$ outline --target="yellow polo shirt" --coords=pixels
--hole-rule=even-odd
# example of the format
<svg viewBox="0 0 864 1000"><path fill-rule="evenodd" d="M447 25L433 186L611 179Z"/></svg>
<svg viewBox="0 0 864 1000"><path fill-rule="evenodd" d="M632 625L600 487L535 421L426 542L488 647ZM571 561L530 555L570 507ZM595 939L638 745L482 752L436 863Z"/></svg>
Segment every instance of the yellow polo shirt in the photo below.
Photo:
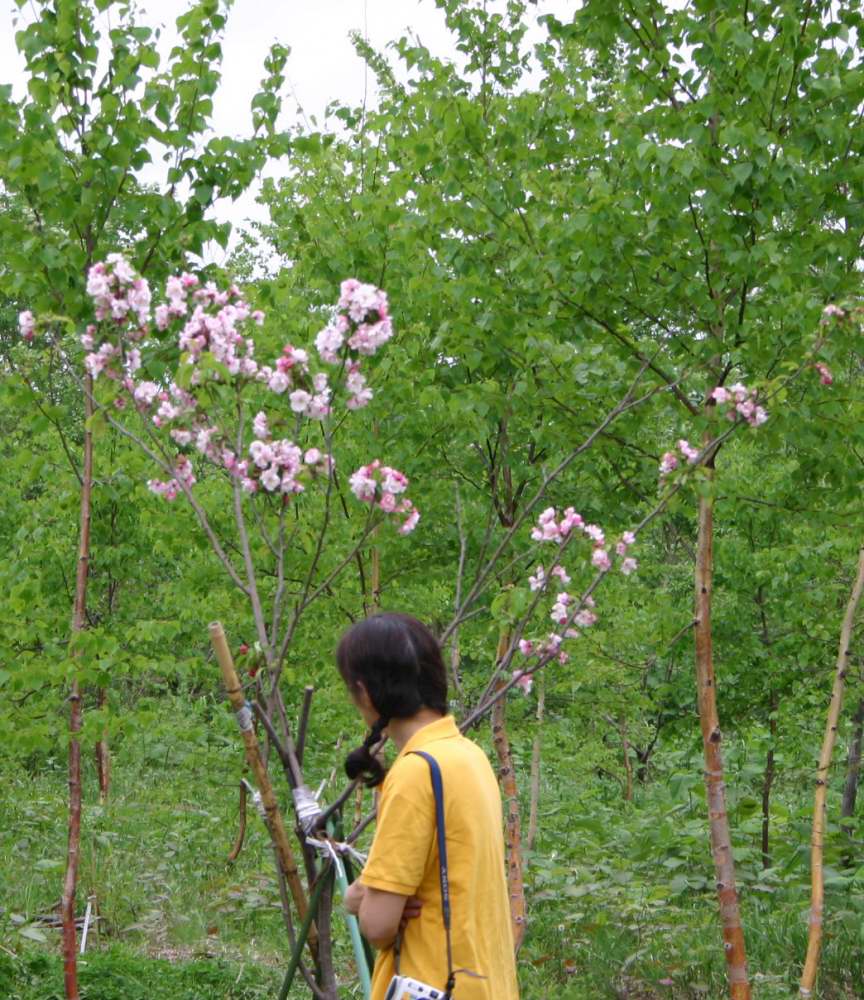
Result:
<svg viewBox="0 0 864 1000"><path fill-rule="evenodd" d="M496 778L483 751L460 733L451 715L420 728L400 752L381 786L376 831L368 861L360 877L361 883L375 889L422 899L422 915L408 922L401 946L400 973L442 989L447 979L446 945L441 902L435 808L429 765L412 751L424 750L437 760L443 776L448 864L451 898L451 933L454 969L466 969L485 978L457 974L453 1000L519 1000L505 871L501 802ZM372 1000L383 1000L394 971L393 948L380 951L373 974Z"/></svg>

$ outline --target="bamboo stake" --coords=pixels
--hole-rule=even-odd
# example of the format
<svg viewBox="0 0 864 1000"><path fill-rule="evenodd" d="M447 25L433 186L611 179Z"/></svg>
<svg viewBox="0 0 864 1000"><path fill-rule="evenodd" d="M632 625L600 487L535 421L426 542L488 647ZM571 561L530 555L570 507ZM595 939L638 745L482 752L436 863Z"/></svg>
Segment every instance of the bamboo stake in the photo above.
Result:
<svg viewBox="0 0 864 1000"><path fill-rule="evenodd" d="M508 894L510 903L514 948L518 952L525 934L526 914L523 872L521 824L518 793L513 759L506 728L505 705L507 699L499 698L492 710L492 726L493 742L499 762L499 777L505 804ZM510 643L510 631L505 626L500 632L496 659L498 663L506 653Z"/></svg>
<svg viewBox="0 0 864 1000"><path fill-rule="evenodd" d="M698 542L695 576L695 650L698 705L703 741L707 795L712 851L714 859L731 1000L750 1000L751 994L747 968L745 940L740 917L730 833L725 797L724 769L721 750L722 737L716 703L716 689L713 660L711 617L713 578L713 497L700 495ZM713 478L713 468L706 466L705 471L710 483Z"/></svg>
<svg viewBox="0 0 864 1000"><path fill-rule="evenodd" d="M64 983L67 1000L79 1000L76 947L75 902L80 854L81 803L81 746L78 737L82 723L81 693L76 673L73 677L70 692L69 795L68 846L61 906L64 967ZM90 551L91 500L93 477L93 440L89 422L93 414L92 391L92 378L88 375L85 382L84 405L85 418L83 468L81 491L79 543L72 625L72 637L84 630L86 623L86 606Z"/></svg>
<svg viewBox="0 0 864 1000"><path fill-rule="evenodd" d="M811 902L808 946L799 989L801 997L811 997L818 970L822 936L822 924L824 901L824 879L823 860L828 774L835 744L848 666L851 637L857 611L864 589L864 546L859 552L856 578L846 608L842 624L832 693L817 772L811 843Z"/></svg>
<svg viewBox="0 0 864 1000"><path fill-rule="evenodd" d="M226 693L237 716L245 747L247 761L252 771L266 811L268 828L295 905L302 921L308 912L306 896L269 777L262 759L252 723L251 711L246 704L242 689L225 636L221 622L212 622L209 627L211 642L222 672ZM310 928L308 942L313 958L317 959L317 933L313 922Z"/></svg>

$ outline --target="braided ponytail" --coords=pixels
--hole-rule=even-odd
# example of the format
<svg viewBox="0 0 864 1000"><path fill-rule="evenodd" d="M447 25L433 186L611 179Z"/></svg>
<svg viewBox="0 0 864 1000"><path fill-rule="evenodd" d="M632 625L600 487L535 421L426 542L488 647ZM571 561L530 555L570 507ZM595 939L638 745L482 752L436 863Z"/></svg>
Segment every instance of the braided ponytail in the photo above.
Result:
<svg viewBox="0 0 864 1000"><path fill-rule="evenodd" d="M366 787L374 787L380 784L384 777L385 773L382 763L372 752L382 738L382 734L389 721L385 716L379 716L362 745L349 754L345 762L345 771L350 780L362 778Z"/></svg>

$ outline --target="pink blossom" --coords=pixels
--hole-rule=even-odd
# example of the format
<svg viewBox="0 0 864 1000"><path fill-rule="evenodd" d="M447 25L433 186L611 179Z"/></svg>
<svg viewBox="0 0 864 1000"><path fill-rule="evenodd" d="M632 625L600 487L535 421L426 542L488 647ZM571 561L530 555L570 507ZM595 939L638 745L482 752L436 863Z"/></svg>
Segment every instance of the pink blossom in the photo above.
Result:
<svg viewBox="0 0 864 1000"><path fill-rule="evenodd" d="M395 495L388 492L384 492L379 503L379 508L387 513L393 513L396 509L397 503Z"/></svg>
<svg viewBox="0 0 864 1000"><path fill-rule="evenodd" d="M312 419L323 420L330 412L330 408L329 403L331 394L329 388L312 396L306 411L307 415Z"/></svg>
<svg viewBox="0 0 864 1000"><path fill-rule="evenodd" d="M269 466L274 460L274 451L270 444L266 442L258 440L253 440L250 445L249 452L253 462L259 469L263 469Z"/></svg>
<svg viewBox="0 0 864 1000"><path fill-rule="evenodd" d="M831 385L833 382L833 376L830 370L826 364L818 362L814 366L820 374L820 382L824 385Z"/></svg>
<svg viewBox="0 0 864 1000"><path fill-rule="evenodd" d="M529 586L532 591L536 591L545 587L546 581L546 575L542 565L538 565L536 575L529 576Z"/></svg>
<svg viewBox="0 0 864 1000"><path fill-rule="evenodd" d="M263 411L259 411L256 415L253 421L253 432L258 439L266 439L270 437L267 414Z"/></svg>
<svg viewBox="0 0 864 1000"><path fill-rule="evenodd" d="M170 436L176 443L182 447L188 446L193 441L193 435L189 430L174 428L169 431Z"/></svg>
<svg viewBox="0 0 864 1000"><path fill-rule="evenodd" d="M285 392L291 384L290 378L284 372L276 371L269 377L268 386L270 390L277 394L281 394Z"/></svg>
<svg viewBox="0 0 864 1000"><path fill-rule="evenodd" d="M562 536L566 536L575 528L583 528L584 522L580 514L571 506L564 511L559 527L560 532Z"/></svg>
<svg viewBox="0 0 864 1000"><path fill-rule="evenodd" d="M347 409L358 409L367 405L373 397L373 393L371 389L367 387L365 377L360 373L358 365L354 365L349 371L345 383L350 396L346 402Z"/></svg>
<svg viewBox="0 0 864 1000"><path fill-rule="evenodd" d="M254 310L250 315L250 317L257 326L262 326L265 319L265 315L263 311L259 310Z"/></svg>
<svg viewBox="0 0 864 1000"><path fill-rule="evenodd" d="M588 608L584 608L578 612L574 618L576 624L583 628L587 628L595 624L597 620L597 614Z"/></svg>
<svg viewBox="0 0 864 1000"><path fill-rule="evenodd" d="M832 318L843 318L845 315L845 311L840 307L830 302L823 310L822 315L822 321L827 322Z"/></svg>
<svg viewBox="0 0 864 1000"><path fill-rule="evenodd" d="M329 325L319 332L316 337L315 342L316 347L322 360L327 363L334 364L338 363L339 357L338 353L342 347L344 342L344 337L342 332L334 325Z"/></svg>
<svg viewBox="0 0 864 1000"><path fill-rule="evenodd" d="M319 463L323 457L321 452L316 448L311 448L306 451L304 458L305 465L315 465Z"/></svg>
<svg viewBox="0 0 864 1000"><path fill-rule="evenodd" d="M730 394L726 388L719 386L714 388L710 394L710 396L717 404L724 404L729 400Z"/></svg>
<svg viewBox="0 0 864 1000"><path fill-rule="evenodd" d="M20 313L18 318L19 330L23 339L28 342L32 341L35 335L36 325L34 314L29 310L25 310Z"/></svg>
<svg viewBox="0 0 864 1000"><path fill-rule="evenodd" d="M678 467L678 459L674 452L668 451L663 454L659 467L661 475L666 475Z"/></svg>
<svg viewBox="0 0 864 1000"><path fill-rule="evenodd" d="M360 502L370 502L374 500L377 486L377 482L373 475L378 463L372 463L374 464L362 467L353 474L349 479L349 487Z"/></svg>
<svg viewBox="0 0 864 1000"><path fill-rule="evenodd" d="M677 443L678 448L687 460L689 464L694 464L698 460L700 453L699 449L692 447L686 439L679 439Z"/></svg>
<svg viewBox="0 0 864 1000"><path fill-rule="evenodd" d="M399 533L403 535L409 534L415 529L420 517L420 513L413 505L408 516L399 528Z"/></svg>
<svg viewBox="0 0 864 1000"><path fill-rule="evenodd" d="M511 675L515 681L515 686L519 687L526 696L531 692L533 684L533 677L531 674L527 674L520 670L514 670Z"/></svg>
<svg viewBox="0 0 864 1000"><path fill-rule="evenodd" d="M173 501L176 497L180 489L179 483L175 479L165 482L151 479L147 481L148 488L155 494L169 501Z"/></svg>
<svg viewBox="0 0 864 1000"><path fill-rule="evenodd" d="M280 488L282 484L282 477L277 465L272 465L260 476L260 481L266 490L273 492Z"/></svg>
<svg viewBox="0 0 864 1000"><path fill-rule="evenodd" d="M140 350L137 348L133 348L127 351L125 363L126 371L131 375L140 369L142 363Z"/></svg>
<svg viewBox="0 0 864 1000"><path fill-rule="evenodd" d="M621 572L626 576L630 575L638 569L638 561L632 557L626 557L621 564Z"/></svg>
<svg viewBox="0 0 864 1000"><path fill-rule="evenodd" d="M561 537L561 531L559 526L556 522L556 512L554 507L549 507L540 514L538 518L537 525L532 531L532 539L539 541L560 541Z"/></svg>
<svg viewBox="0 0 864 1000"><path fill-rule="evenodd" d="M386 466L382 466L380 470L382 477L382 489L387 492L399 494L406 490L409 482L406 476L396 469Z"/></svg>
<svg viewBox="0 0 864 1000"><path fill-rule="evenodd" d="M560 565L556 565L550 570L550 575L556 577L565 585L571 582L571 578L567 573L564 567Z"/></svg>
<svg viewBox="0 0 864 1000"><path fill-rule="evenodd" d="M593 550L591 559L592 563L597 569L605 571L609 569L611 565L611 561L607 551L603 548L599 547Z"/></svg>
<svg viewBox="0 0 864 1000"><path fill-rule="evenodd" d="M136 402L144 406L150 406L154 401L160 390L156 383L150 381L146 381L139 384L135 389L133 393L133 397Z"/></svg>
<svg viewBox="0 0 864 1000"><path fill-rule="evenodd" d="M291 409L296 413L305 413L308 409L310 402L311 404L312 397L310 393L304 390L299 389L292 392L289 397Z"/></svg>
<svg viewBox="0 0 864 1000"><path fill-rule="evenodd" d="M597 524L589 524L584 527L584 533L593 540L596 545L601 546L605 545L605 535L602 529Z"/></svg>
<svg viewBox="0 0 864 1000"><path fill-rule="evenodd" d="M518 647L521 654L527 657L533 655L534 647L532 642L523 638L519 640Z"/></svg>

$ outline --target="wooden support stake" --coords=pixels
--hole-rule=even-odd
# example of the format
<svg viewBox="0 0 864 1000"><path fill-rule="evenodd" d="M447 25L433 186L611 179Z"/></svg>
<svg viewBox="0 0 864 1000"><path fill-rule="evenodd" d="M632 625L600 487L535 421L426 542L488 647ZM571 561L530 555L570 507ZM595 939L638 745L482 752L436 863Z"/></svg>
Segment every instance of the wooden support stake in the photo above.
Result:
<svg viewBox="0 0 864 1000"><path fill-rule="evenodd" d="M213 621L209 627L211 642L222 673L226 692L237 717L244 743L247 761L252 771L265 808L268 828L280 863L301 921L305 919L308 907L306 895L267 771L261 756L252 721L252 712L246 702L221 623ZM313 958L317 960L317 930L313 922L310 926L308 942Z"/></svg>
<svg viewBox="0 0 864 1000"><path fill-rule="evenodd" d="M824 891L823 851L826 820L826 802L829 771L837 734L848 665L851 640L856 614L864 592L864 547L859 551L856 578L848 600L842 624L832 692L817 772L811 843L811 902L808 945L799 991L802 997L812 997L818 970L822 938Z"/></svg>

